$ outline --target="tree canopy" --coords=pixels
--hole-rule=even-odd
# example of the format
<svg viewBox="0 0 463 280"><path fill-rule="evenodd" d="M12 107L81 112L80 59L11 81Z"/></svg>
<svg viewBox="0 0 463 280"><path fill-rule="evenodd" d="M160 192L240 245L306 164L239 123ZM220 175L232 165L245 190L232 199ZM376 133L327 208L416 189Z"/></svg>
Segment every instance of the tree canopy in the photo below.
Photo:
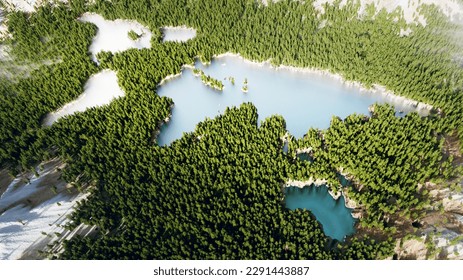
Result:
<svg viewBox="0 0 463 280"><path fill-rule="evenodd" d="M325 5L325 13L319 14L313 7L313 1L269 1L268 6L253 0L99 0L93 1L75 0L68 3L46 4L33 13L14 11L7 14L10 37L2 43L11 47L12 64L41 65L16 81L0 76L0 164L17 172L28 169L39 161L58 156L67 163L63 178L71 182L94 185L89 198L79 206L72 218L74 227L81 223L97 225L101 232L93 237L78 237L66 242L64 253L58 257L72 259L366 259L382 258L392 253L393 240L381 241L359 235L339 244L325 236L321 226L307 210L290 211L284 207L282 187L287 180L315 178L328 180L330 188L336 192L342 188L341 172L352 182L347 194L365 208L366 216L360 220L360 226L384 230L393 227L386 222L392 214L413 217L427 204L427 194L418 189L418 183L452 176L451 159L444 156L442 150L444 137L455 133L463 140L463 74L458 57L460 50L451 33L457 28L433 7L425 7L427 26L407 25L398 11L390 13L369 8L359 17L359 1L351 1L341 9L337 0L333 5ZM282 152L285 120L278 116L270 117L258 128L256 108L250 103L229 109L217 118L199 123L195 131L187 134L167 147L158 147L156 138L174 106L172 100L157 95L158 84L166 77L180 72L182 65L193 64L195 57L208 62L213 56L226 52L238 53L248 59L292 66L321 69L340 74L347 80L357 81L368 87L379 84L399 95L433 105L436 109L430 117L423 118L414 113L398 119L390 106L374 106L371 116L351 115L344 120L334 117L328 130L309 129L304 139L290 139L288 155ZM116 53L102 52L98 54L99 66L92 61L88 49L97 28L76 19L86 11L99 13L107 19L133 19L145 25L154 33L150 49L133 49ZM105 106L91 109L61 119L49 128L40 124L46 115L79 96L88 77L102 69L115 69L121 87L127 95ZM186 42L162 42L162 26L182 26L195 27L198 36ZM312 161L297 160L297 148L310 148ZM411 34L402 37L401 30L410 28ZM216 83L205 76L205 83Z"/></svg>

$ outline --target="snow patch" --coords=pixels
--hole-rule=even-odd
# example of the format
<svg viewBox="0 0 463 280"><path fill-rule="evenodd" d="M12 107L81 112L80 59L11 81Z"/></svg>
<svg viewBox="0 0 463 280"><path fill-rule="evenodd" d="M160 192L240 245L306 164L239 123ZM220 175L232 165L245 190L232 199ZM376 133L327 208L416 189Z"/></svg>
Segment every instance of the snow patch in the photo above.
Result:
<svg viewBox="0 0 463 280"><path fill-rule="evenodd" d="M66 196L61 194L32 209L19 205L4 212L0 217L0 259L17 259L21 257L24 251L28 249L33 243L45 238L49 235L53 235L65 231L62 227L66 224L68 220L66 216L73 211L73 207L78 200L82 199L86 195L79 195L70 199Z"/></svg>
<svg viewBox="0 0 463 280"><path fill-rule="evenodd" d="M163 42L169 41L178 42L185 42L196 37L196 29L184 26L172 27L168 26L162 28L163 36Z"/></svg>
<svg viewBox="0 0 463 280"><path fill-rule="evenodd" d="M360 0L360 13L365 10L366 6L370 4L374 4L377 11L378 11L384 8L389 13L393 11L398 7L402 8L404 17L407 23L418 23L424 26L426 25L426 19L419 11L419 7L423 5L436 5L440 10L444 14L452 21L456 21L463 18L463 5L457 0ZM333 6L334 0L314 0L314 8L321 13L324 13L324 9L323 4L327 3ZM342 0L340 6L341 8L345 6L348 0Z"/></svg>
<svg viewBox="0 0 463 280"><path fill-rule="evenodd" d="M437 248L443 248L446 250L448 259L461 259L463 256L463 240L459 234L453 231L445 229L441 233L440 231L440 236L436 237L434 237L434 244L435 244Z"/></svg>
<svg viewBox="0 0 463 280"><path fill-rule="evenodd" d="M134 48L138 49L149 48L151 47L151 41L152 33L148 28L135 21L121 20L110 21L105 19L100 15L92 13L86 13L78 19L83 22L89 22L94 24L99 28L95 37L94 37L89 49L92 55L92 59L97 63L96 54L102 51L119 52ZM127 34L131 31L136 32L140 37L133 41Z"/></svg>
<svg viewBox="0 0 463 280"><path fill-rule="evenodd" d="M4 20L4 11L1 10L1 7L0 9L0 40L8 37L8 29ZM1 57L1 51L0 53L0 59Z"/></svg>
<svg viewBox="0 0 463 280"><path fill-rule="evenodd" d="M84 92L75 100L65 105L60 109L47 115L43 123L46 126L51 126L54 122L63 117L78 112L82 112L89 108L97 106L102 106L110 103L114 99L125 95L121 88L119 86L117 80L116 72L108 70L104 70L90 77L84 87Z"/></svg>
<svg viewBox="0 0 463 280"><path fill-rule="evenodd" d="M5 5L6 3L7 8L30 13L35 11L35 7L38 1L36 0L4 0Z"/></svg>
<svg viewBox="0 0 463 280"><path fill-rule="evenodd" d="M37 7L46 3L52 3L57 1L55 0L3 0L6 5L6 8L10 10L14 10L21 11L29 13L35 12ZM58 2L66 3L69 1L67 0L58 0Z"/></svg>
<svg viewBox="0 0 463 280"><path fill-rule="evenodd" d="M0 197L0 260L5 259L19 259L27 249L36 253L38 249L43 249L48 243L50 236L54 237L65 231L63 227L68 221L67 215L73 211L73 207L78 200L85 198L89 194L84 194L70 195L74 192L69 190L69 185L59 179L59 171L63 166L61 162L55 159L42 164L40 168L35 172L27 172L15 178L8 186L6 190Z"/></svg>
<svg viewBox="0 0 463 280"><path fill-rule="evenodd" d="M463 225L463 215L455 214L454 215L455 217L459 223Z"/></svg>

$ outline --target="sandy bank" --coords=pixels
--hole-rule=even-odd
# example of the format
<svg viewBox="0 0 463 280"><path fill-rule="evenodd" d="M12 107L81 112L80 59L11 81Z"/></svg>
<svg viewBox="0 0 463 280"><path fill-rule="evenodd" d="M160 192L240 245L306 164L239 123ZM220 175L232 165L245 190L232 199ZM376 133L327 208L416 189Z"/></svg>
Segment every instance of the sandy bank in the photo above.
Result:
<svg viewBox="0 0 463 280"><path fill-rule="evenodd" d="M313 179L312 177L305 181L293 180L289 180L285 183L284 187L292 187L305 188L303 187L314 185L315 187L319 187L327 184L327 180L323 179ZM345 193L341 191L340 193L339 190L336 194L329 190L329 194L333 197L334 200L338 200L342 195L345 201L345 207L354 210L358 207L357 203L349 199ZM359 217L358 213L354 212L353 211L352 216L357 219L359 218Z"/></svg>

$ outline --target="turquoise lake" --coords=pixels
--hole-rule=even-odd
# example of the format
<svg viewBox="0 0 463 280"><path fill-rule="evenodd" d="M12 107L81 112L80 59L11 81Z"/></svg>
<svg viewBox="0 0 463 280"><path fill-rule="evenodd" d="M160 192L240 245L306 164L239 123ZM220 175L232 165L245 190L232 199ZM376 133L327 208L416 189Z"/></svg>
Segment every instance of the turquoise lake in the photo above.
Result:
<svg viewBox="0 0 463 280"><path fill-rule="evenodd" d="M406 105L391 102L387 97L367 91L362 91L357 87L347 85L339 80L323 74L300 72L282 68L276 69L268 65L259 65L255 63L251 63L239 57L226 55L212 60L211 64L204 65L197 61L195 67L201 69L208 75L223 82L225 87L223 91L218 91L204 85L199 77L194 76L191 69L185 68L180 76L169 80L159 87L158 94L172 98L175 104L170 122L162 128L158 140L159 146L167 145L182 136L183 132L193 132L196 125L207 117L212 118L224 112L225 108L229 106L238 106L245 102L251 102L257 107L260 121L274 114L282 115L285 119L288 131L295 137L302 137L310 127L325 129L329 127L332 116L337 116L344 118L353 113L369 114L368 107L375 103L391 103L402 114L415 110L411 105ZM248 93L243 93L241 89L246 77L248 81ZM227 78L232 76L235 80L235 86Z"/></svg>
<svg viewBox="0 0 463 280"><path fill-rule="evenodd" d="M287 187L285 190L285 199L286 207L292 210L299 209L305 209L310 210L315 217L322 225L325 234L333 239L343 241L345 237L354 233L355 220L351 214L351 209L345 207L345 201L342 195L337 201L330 195L326 186L318 186L311 185L303 188L293 187Z"/></svg>

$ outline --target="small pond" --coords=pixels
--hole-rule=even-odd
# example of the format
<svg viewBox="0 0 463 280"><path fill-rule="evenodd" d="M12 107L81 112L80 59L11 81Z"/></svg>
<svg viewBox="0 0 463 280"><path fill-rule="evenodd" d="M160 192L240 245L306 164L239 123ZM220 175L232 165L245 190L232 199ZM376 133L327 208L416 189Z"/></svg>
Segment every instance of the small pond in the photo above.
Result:
<svg viewBox="0 0 463 280"><path fill-rule="evenodd" d="M345 201L343 196L336 200L330 195L326 186L320 186L310 185L302 188L290 186L285 189L285 199L286 207L292 210L299 209L306 209L310 211L322 225L325 234L333 239L343 241L345 237L354 233L355 231L354 227L355 221L351 214L352 210L345 206Z"/></svg>

